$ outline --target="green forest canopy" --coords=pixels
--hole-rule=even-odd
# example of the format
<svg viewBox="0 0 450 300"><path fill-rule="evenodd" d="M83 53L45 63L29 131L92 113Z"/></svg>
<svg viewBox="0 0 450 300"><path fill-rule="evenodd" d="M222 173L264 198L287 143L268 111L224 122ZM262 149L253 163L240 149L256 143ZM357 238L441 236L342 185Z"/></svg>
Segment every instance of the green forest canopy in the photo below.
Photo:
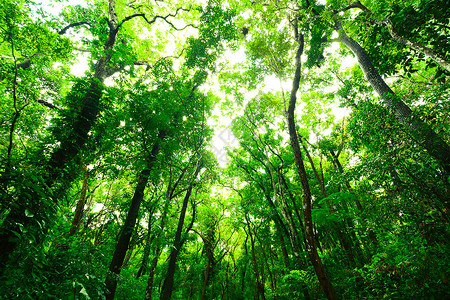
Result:
<svg viewBox="0 0 450 300"><path fill-rule="evenodd" d="M73 5L65 1L1 0L0 11L0 299L246 299L444 299L449 297L449 260L450 92L450 11L445 0L347 1L271 1L145 1L99 0ZM87 58L86 73L73 72L81 55ZM233 138L237 143L223 149L212 141ZM348 112L345 116L333 114L338 107Z"/></svg>

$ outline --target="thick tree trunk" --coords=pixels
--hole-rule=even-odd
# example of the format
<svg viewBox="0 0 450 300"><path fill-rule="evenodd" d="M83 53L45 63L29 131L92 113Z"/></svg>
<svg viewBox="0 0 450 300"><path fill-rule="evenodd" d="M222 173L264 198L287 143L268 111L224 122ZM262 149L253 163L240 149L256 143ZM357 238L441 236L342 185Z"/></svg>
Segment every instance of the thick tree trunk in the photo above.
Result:
<svg viewBox="0 0 450 300"><path fill-rule="evenodd" d="M378 72L373 66L369 57L365 50L354 40L347 35L342 27L340 21L336 20L335 26L339 34L338 40L350 49L356 56L360 67L364 74L366 79L386 105L388 107L393 110L398 119L404 126L408 133L413 137L415 141L428 151L428 153L440 163L446 172L450 172L450 146L431 129L429 125L420 120L413 112L391 89L382 78Z"/></svg>
<svg viewBox="0 0 450 300"><path fill-rule="evenodd" d="M161 300L169 300L171 297L173 291L175 270L177 257L179 252L182 245L181 240L181 236L186 212L189 199L191 195L193 187L193 183L191 183L188 188L185 195L181 211L173 245L173 249L171 253L166 277L164 281L161 293ZM197 165L193 177L193 181L197 177L201 169L202 165L201 159Z"/></svg>
<svg viewBox="0 0 450 300"><path fill-rule="evenodd" d="M76 157L88 138L88 135L98 115L100 99L103 92L103 82L93 78L91 81L89 86L85 92L84 101L84 105L81 109L81 112L74 121L71 129L66 139L61 142L60 147L53 152L48 162L47 168L48 176L45 180L47 186L52 187L56 180L63 175L63 177L69 176L63 170L68 164L72 160Z"/></svg>
<svg viewBox="0 0 450 300"><path fill-rule="evenodd" d="M122 266L136 222L138 216L140 205L143 199L145 188L148 182L150 174L157 157L158 151L159 153L161 143L169 132L167 130L159 132L158 139L155 143L147 160L148 164L147 167L142 170L136 187L127 216L114 252L105 283L107 290L106 299L110 300L115 298L114 297L117 285L117 277L120 273Z"/></svg>
<svg viewBox="0 0 450 300"><path fill-rule="evenodd" d="M103 93L103 81L113 73L108 64L112 56L112 50L115 44L118 30L118 25L117 16L115 12L115 0L109 0L108 15L109 34L106 42L104 46L104 53L97 62L94 75L90 82L89 86L85 93L83 104L77 117L73 121L70 131L66 139L62 140L60 145L51 155L47 165L47 175L44 179L47 186L51 188L57 179L68 165L71 160L75 158L87 140L89 133L97 117L99 110L99 103ZM17 224L21 224L26 228L34 225L32 218L25 217L25 211L26 207L21 205L13 208L3 223L0 232L0 275L10 255L17 246L17 240L12 232L21 232ZM35 201L39 201L39 196L34 194ZM67 180L72 180L70 174Z"/></svg>
<svg viewBox="0 0 450 300"><path fill-rule="evenodd" d="M302 186L303 194L303 216L309 257L314 268L316 274L325 294L328 299L338 299L337 295L329 279L316 248L313 227L311 212L311 194L306 172L304 165L300 147L295 126L295 119L294 115L296 102L297 99L296 94L299 88L301 73L301 64L300 57L303 52L304 43L304 39L303 35L298 33L298 28L294 28L296 38L299 44L295 57L295 73L293 81L293 85L290 96L287 114L287 120L291 146L293 151L295 162Z"/></svg>

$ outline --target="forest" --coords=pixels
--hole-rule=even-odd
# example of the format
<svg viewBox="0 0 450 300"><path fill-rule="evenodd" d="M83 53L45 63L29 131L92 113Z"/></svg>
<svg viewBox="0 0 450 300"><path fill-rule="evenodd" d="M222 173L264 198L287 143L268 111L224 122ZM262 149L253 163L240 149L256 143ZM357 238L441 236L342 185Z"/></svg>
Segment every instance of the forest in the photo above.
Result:
<svg viewBox="0 0 450 300"><path fill-rule="evenodd" d="M450 100L450 0L225 0L0 0L0 299L281 299L450 299Z"/></svg>

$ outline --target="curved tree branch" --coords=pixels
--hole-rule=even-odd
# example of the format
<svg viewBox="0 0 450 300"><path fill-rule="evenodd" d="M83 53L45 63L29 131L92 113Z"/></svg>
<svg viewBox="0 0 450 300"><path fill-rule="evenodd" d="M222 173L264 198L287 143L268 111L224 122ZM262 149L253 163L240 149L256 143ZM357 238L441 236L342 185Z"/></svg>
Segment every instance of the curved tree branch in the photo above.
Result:
<svg viewBox="0 0 450 300"><path fill-rule="evenodd" d="M199 28L193 24L189 24L182 28L177 28L173 23L168 20L169 17L175 17L178 15L179 11L189 11L191 10L180 7L174 12L176 13L170 14L170 13L165 16L160 16L158 15L153 17L153 19L149 20L146 15L145 13L140 13L131 15L125 18L119 23L118 28L124 24L126 22L136 17L141 17L150 25L156 22L157 19L162 19L174 29L178 31L183 30L188 27L190 27Z"/></svg>
<svg viewBox="0 0 450 300"><path fill-rule="evenodd" d="M92 27L92 25L88 22L82 21L80 22L72 23L64 27L64 28L57 32L58 34L62 35L66 33L68 29L84 25L88 25L88 27Z"/></svg>

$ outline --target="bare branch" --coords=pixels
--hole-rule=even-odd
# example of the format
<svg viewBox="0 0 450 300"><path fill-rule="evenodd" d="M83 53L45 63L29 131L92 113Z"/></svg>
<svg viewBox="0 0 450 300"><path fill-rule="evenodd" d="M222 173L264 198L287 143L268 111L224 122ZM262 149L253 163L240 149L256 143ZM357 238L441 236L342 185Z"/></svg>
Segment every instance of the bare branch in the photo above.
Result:
<svg viewBox="0 0 450 300"><path fill-rule="evenodd" d="M146 70L144 71L148 71L151 67L151 64L149 62L145 61L137 61L133 62L134 65L141 66L146 66Z"/></svg>
<svg viewBox="0 0 450 300"><path fill-rule="evenodd" d="M189 11L191 10L187 9L181 7L176 10L174 14L170 14L170 13L165 16L160 16L158 15L153 17L152 21L148 19L145 13L142 13L134 14L125 18L119 23L118 28L124 24L126 22L136 17L141 17L150 25L156 22L157 19L162 19L174 29L178 31L184 30L185 28L190 27L198 28L198 27L192 24L187 25L182 28L177 28L173 23L168 20L169 17L175 17L178 15L179 11Z"/></svg>
<svg viewBox="0 0 450 300"><path fill-rule="evenodd" d="M81 52L88 53L90 53L90 51L85 49L78 48L74 48L74 50Z"/></svg>
<svg viewBox="0 0 450 300"><path fill-rule="evenodd" d="M88 27L92 27L92 26L89 22L81 21L83 22L78 22L70 24L66 26L57 33L61 35L62 35L66 33L67 30L71 28L80 26L84 25L88 25Z"/></svg>

